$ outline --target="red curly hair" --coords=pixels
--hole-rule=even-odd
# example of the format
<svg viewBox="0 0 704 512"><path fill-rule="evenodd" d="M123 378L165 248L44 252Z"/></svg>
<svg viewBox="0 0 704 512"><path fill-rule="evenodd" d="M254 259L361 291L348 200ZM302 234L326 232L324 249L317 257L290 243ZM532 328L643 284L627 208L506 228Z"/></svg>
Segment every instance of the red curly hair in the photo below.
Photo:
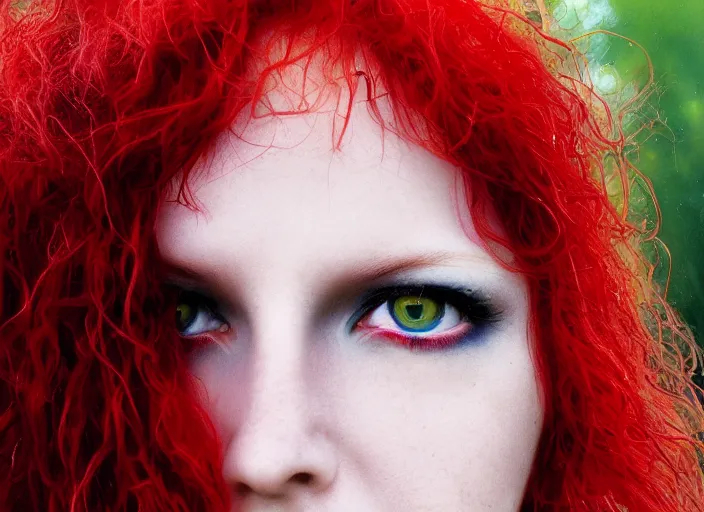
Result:
<svg viewBox="0 0 704 512"><path fill-rule="evenodd" d="M219 445L211 424L190 393L186 361L158 275L159 256L154 237L154 218L170 181L185 169L182 191L187 191L188 171L226 129L262 96L267 74L322 53L328 64L342 70L351 89L366 80L371 110L379 89L393 102L395 132L463 169L470 211L482 240L508 247L515 258L514 268L529 278L534 354L544 398L545 426L524 501L523 510L666 512L702 510L704 487L699 461L704 414L690 377L698 357L693 338L651 283L653 266L638 247L653 237L629 213L629 191L640 178L623 154L627 141L606 107L568 67L579 68L574 49L546 35L515 6L465 0L0 0L0 457L0 507L14 511L227 511L229 492L221 476ZM288 54L254 78L248 73L254 33L268 26L293 44L303 41L310 51ZM359 52L379 69L376 75L358 69ZM502 236L492 229L487 212L494 210L501 222Z"/></svg>

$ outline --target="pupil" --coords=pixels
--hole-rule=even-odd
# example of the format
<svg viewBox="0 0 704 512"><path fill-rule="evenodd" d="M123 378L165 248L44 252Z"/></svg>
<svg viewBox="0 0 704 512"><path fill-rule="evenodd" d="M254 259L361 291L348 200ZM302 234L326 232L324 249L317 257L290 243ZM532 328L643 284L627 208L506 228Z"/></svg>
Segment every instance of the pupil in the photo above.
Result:
<svg viewBox="0 0 704 512"><path fill-rule="evenodd" d="M409 317L413 320L419 320L422 316L423 310L424 308L422 304L411 304L406 306L406 311Z"/></svg>

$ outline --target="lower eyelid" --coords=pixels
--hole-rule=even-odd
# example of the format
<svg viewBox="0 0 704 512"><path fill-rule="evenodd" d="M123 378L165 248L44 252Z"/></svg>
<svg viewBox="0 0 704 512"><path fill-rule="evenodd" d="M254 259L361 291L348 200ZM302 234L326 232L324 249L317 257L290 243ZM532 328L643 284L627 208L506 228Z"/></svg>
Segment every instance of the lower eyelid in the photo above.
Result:
<svg viewBox="0 0 704 512"><path fill-rule="evenodd" d="M466 323L440 334L424 336L417 336L405 334L398 331L369 326L360 323L358 325L360 332L364 337L383 338L393 343L421 350L429 350L447 348L461 344L470 333L474 330L472 324Z"/></svg>
<svg viewBox="0 0 704 512"><path fill-rule="evenodd" d="M357 328L363 331L374 331L382 333L397 333L410 338L427 339L444 336L457 336L465 334L473 329L473 325L469 322L465 322L445 331L441 333L423 335L423 332L416 333L399 331L382 327L374 326L361 321L357 323Z"/></svg>
<svg viewBox="0 0 704 512"><path fill-rule="evenodd" d="M234 340L234 330L228 326L226 331L216 331L198 334L191 336L181 336L186 344L188 353L195 352L206 349L210 347L218 346L226 352L229 352L228 344L231 344Z"/></svg>

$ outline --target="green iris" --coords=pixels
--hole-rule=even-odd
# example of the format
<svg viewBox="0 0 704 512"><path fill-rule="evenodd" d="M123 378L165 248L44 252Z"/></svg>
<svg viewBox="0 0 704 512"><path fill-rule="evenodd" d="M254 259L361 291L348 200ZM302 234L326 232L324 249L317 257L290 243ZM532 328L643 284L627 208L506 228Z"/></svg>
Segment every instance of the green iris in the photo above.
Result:
<svg viewBox="0 0 704 512"><path fill-rule="evenodd" d="M430 330L437 326L443 318L444 312L444 304L429 298L416 296L405 296L389 301L389 311L394 320L400 327L409 331L421 332Z"/></svg>
<svg viewBox="0 0 704 512"><path fill-rule="evenodd" d="M177 305L176 311L176 317L177 329L180 331L185 331L195 319L197 313L197 309L190 304L186 302L182 302Z"/></svg>

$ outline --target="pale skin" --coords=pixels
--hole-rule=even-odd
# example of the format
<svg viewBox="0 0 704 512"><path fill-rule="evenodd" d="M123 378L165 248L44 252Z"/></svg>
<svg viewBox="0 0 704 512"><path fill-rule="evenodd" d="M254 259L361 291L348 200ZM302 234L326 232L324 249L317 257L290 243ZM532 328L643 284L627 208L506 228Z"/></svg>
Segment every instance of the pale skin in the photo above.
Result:
<svg viewBox="0 0 704 512"><path fill-rule="evenodd" d="M194 352L191 370L199 383L197 394L216 427L224 449L223 472L239 511L411 511L516 511L520 506L541 432L543 414L527 326L529 305L526 279L501 267L479 243L458 185L457 169L380 127L367 110L360 94L340 150L333 150L332 107L301 115L264 117L224 135L192 181L194 195L204 212L197 213L167 200L157 221L157 238L163 259L178 270L171 281L216 297L217 318L203 308L184 336L204 333L210 341ZM428 332L403 330L385 302L358 318L369 291L405 286L404 294L430 297L445 313L440 324ZM482 309L472 305L468 314L453 299L440 306L443 286L481 296L491 307L495 318L486 325L472 316ZM456 340L436 347L423 339L454 332L465 333ZM399 341L394 333L413 338L412 347Z"/></svg>

